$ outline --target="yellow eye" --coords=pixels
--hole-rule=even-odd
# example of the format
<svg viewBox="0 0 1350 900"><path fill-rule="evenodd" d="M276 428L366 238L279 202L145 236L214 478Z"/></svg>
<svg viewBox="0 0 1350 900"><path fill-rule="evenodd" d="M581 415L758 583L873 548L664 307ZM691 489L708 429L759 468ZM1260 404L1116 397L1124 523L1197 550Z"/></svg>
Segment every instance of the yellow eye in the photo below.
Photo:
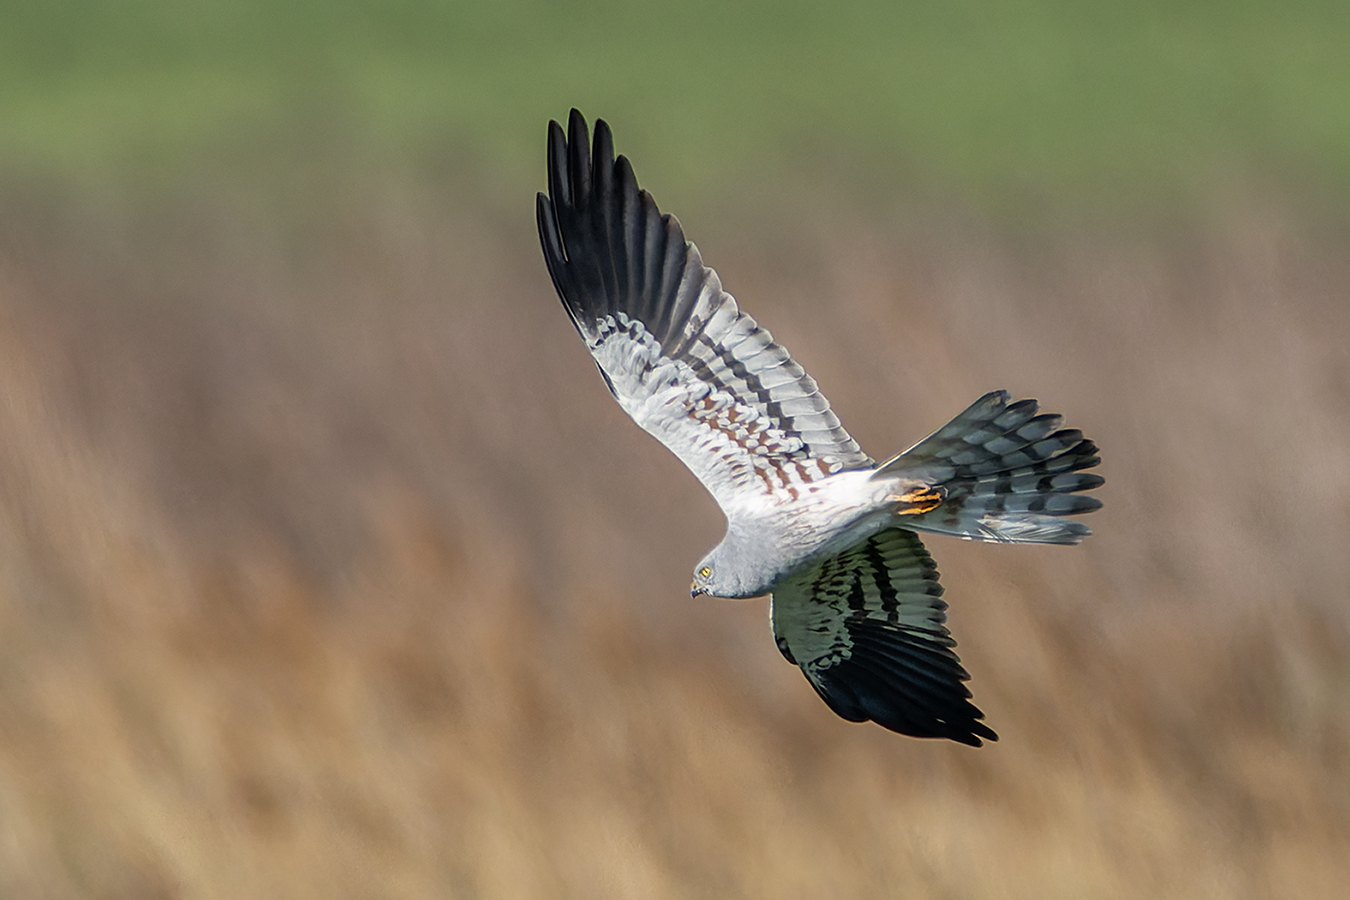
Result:
<svg viewBox="0 0 1350 900"><path fill-rule="evenodd" d="M711 568L705 566L700 569L698 573L701 578L707 578L711 576Z"/></svg>

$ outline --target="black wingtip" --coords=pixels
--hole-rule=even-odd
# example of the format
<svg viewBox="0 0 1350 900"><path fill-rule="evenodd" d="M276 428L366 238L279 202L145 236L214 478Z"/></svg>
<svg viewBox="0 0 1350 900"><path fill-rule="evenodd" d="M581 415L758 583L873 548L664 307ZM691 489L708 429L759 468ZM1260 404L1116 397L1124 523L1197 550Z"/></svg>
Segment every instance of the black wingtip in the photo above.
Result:
<svg viewBox="0 0 1350 900"><path fill-rule="evenodd" d="M561 125L555 120L550 120L548 132L548 166L547 170L548 194L556 203L569 204L573 201L567 169L567 140Z"/></svg>
<svg viewBox="0 0 1350 900"><path fill-rule="evenodd" d="M593 157L596 170L610 170L612 175L614 159L614 144L612 132L606 120L598 118L595 122L593 140Z"/></svg>
<svg viewBox="0 0 1350 900"><path fill-rule="evenodd" d="M566 263L566 254L558 229L558 225L553 204L548 196L541 192L536 196L536 218L547 268L556 289L562 291L563 268Z"/></svg>
<svg viewBox="0 0 1350 900"><path fill-rule="evenodd" d="M875 620L865 619L850 623L848 630L852 649L849 656L822 670L803 670L824 700L837 714L852 721L872 720L888 730L914 737L946 739L978 748L984 740L997 741L998 735L982 721L983 712L971 702L971 694L965 682L970 678L947 642L930 640L925 636Z"/></svg>
<svg viewBox="0 0 1350 900"><path fill-rule="evenodd" d="M591 166L588 130L586 120L578 110L573 108L569 115L567 142L568 174L571 180L573 204L578 208L584 208L590 199L591 191Z"/></svg>
<svg viewBox="0 0 1350 900"><path fill-rule="evenodd" d="M642 322L663 346L679 337L689 311L677 290L683 281L690 251L677 221L661 212L649 194L639 188L629 160L615 154L613 133L605 119L595 119L593 137L584 116L575 108L570 111L565 126L553 120L548 127L548 190L546 199L537 201L537 217L543 249L555 287L583 337L599 318L621 311ZM684 293L696 298L699 279ZM701 269L694 274L707 277Z"/></svg>
<svg viewBox="0 0 1350 900"><path fill-rule="evenodd" d="M853 722L872 721L891 732L922 739L944 739L972 747L981 747L984 739L995 743L999 736L982 721L983 713L963 696L965 692L958 689L943 697L941 691L923 690L913 683L898 683L895 673L876 666L849 660L814 679L809 679L827 705L840 717Z"/></svg>

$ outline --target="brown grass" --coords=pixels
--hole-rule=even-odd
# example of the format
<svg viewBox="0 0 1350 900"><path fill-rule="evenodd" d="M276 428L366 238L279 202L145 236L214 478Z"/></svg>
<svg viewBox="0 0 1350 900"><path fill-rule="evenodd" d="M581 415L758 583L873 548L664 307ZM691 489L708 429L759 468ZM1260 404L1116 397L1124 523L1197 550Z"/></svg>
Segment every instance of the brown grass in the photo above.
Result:
<svg viewBox="0 0 1350 900"><path fill-rule="evenodd" d="M0 211L0 897L1338 897L1350 875L1350 302L1350 274L1339 242L1266 209L1234 211L1221 225L1144 238L1101 233L1015 241L966 223L920 228L836 213L818 228L785 225L759 241L712 228L702 247L734 291L813 371L854 433L877 456L905 445L990 387L1038 397L1102 444L1108 481L1095 537L1079 549L987 547L933 539L977 699L1004 740L979 752L838 721L772 648L763 605L687 601L687 570L718 534L719 515L686 472L612 404L552 295L524 212L508 217L450 191L379 188L334 205L337 215L310 229L217 202L128 204L7 198Z"/></svg>

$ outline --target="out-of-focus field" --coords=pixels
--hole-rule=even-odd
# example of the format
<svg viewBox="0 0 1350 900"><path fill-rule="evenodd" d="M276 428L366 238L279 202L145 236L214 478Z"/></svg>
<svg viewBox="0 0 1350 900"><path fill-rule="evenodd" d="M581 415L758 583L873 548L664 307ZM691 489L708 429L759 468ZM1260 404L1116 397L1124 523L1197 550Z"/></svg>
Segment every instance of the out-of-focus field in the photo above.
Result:
<svg viewBox="0 0 1350 900"><path fill-rule="evenodd" d="M831 178L830 188L866 203L895 190L975 203L1026 224L1044 207L1106 213L1173 213L1254 178L1339 208L1350 195L1349 6L1339 0L1139 0L1127 5L1092 0L998 0L982 3L784 0L583 0L237 0L168 5L161 0L0 0L0 165L60 174L92 191L225 172L275 190L318 160L357 168L460 169L523 189L536 186L539 124L575 106L630 123L620 140L647 174L691 202L713 202L725 194L800 191L802 177Z"/></svg>
<svg viewBox="0 0 1350 900"><path fill-rule="evenodd" d="M780 243L723 236L703 246L732 286L813 371L863 443L880 455L919 436L987 387L1037 395L1101 442L1108 479L1094 537L1078 549L989 547L933 538L977 698L1004 739L982 750L907 739L836 719L771 645L763 603L690 602L684 589L692 561L718 536L719 516L690 476L614 407L546 282L526 218L465 217L455 195L372 189L348 216L294 238L205 201L134 215L88 207L5 206L0 294L0 491L0 893L13 897L652 896L1337 896L1345 884L1350 823L1350 557L1350 371L1345 260L1269 211L1250 211L1220 234L1153 243L1066 238L1027 248L970 228L901 232L863 221L799 222Z"/></svg>
<svg viewBox="0 0 1350 900"><path fill-rule="evenodd" d="M1152 19L1046 0L951 19L912 11L826 16L807 3L737 15L593 4L577 19L520 2L496 17L400 3L385 18L351 0L168 13L147 2L70 8L52 37L16 6L0 46L0 406L0 896L54 898L1341 897L1350 877L1350 229L1335 208L1350 182L1350 123L1333 84L1344 71L1342 7L1244 5L1218 18L1202 4L1159 5ZM610 118L644 185L681 218L725 283L815 376L852 432L875 457L903 448L990 388L1038 398L1103 447L1106 505L1081 548L996 547L932 538L972 689L1002 741L979 751L839 721L773 647L764 604L688 600L689 571L723 524L691 475L615 406L552 292L534 238L532 191L542 186L544 120L573 104Z"/></svg>

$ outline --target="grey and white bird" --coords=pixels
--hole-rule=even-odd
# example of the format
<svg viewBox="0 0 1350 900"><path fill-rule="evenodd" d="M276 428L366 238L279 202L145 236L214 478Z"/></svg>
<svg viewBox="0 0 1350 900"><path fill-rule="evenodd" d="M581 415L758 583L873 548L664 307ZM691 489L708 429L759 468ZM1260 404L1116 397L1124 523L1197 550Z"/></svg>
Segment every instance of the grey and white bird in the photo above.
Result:
<svg viewBox="0 0 1350 900"><path fill-rule="evenodd" d="M564 305L621 408L683 461L715 498L727 518L726 536L695 568L691 593L735 600L771 594L770 617L777 645L837 715L916 737L946 738L974 746L997 738L973 703L949 630L936 567L917 532L999 542L1077 544L1090 530L1070 517L1100 508L1101 502L1080 492L1103 485L1102 477L1082 471L1099 464L1096 445L1030 400L1012 402L1005 391L990 392L909 450L878 464L847 434L813 380L725 290L673 216L661 213L624 156L615 159L610 128L597 119L592 152L584 116L572 109L566 135L558 122L549 122L547 194L537 195L538 226L548 270Z"/></svg>

